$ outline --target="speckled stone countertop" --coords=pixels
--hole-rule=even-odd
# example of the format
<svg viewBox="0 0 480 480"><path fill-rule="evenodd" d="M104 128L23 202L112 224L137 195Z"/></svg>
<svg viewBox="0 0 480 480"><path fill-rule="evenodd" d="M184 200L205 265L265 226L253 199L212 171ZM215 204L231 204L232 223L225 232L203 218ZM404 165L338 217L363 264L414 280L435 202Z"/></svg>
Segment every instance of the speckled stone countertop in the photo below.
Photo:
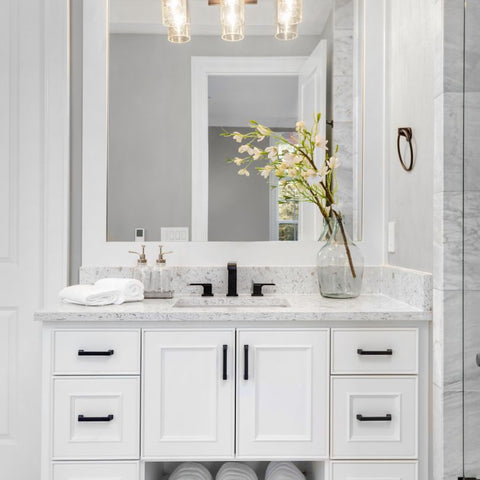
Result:
<svg viewBox="0 0 480 480"><path fill-rule="evenodd" d="M146 322L190 322L194 324L200 322L279 322L350 321L418 321L427 322L431 320L431 311L413 306L382 294L364 294L355 299L326 299L317 294L305 295L273 295L255 298L245 295L232 299L219 295L214 297L215 306L204 305L207 301L198 296L179 296L169 300L151 300L99 307L90 307L68 304L59 304L35 314L35 320L47 322L83 321Z"/></svg>

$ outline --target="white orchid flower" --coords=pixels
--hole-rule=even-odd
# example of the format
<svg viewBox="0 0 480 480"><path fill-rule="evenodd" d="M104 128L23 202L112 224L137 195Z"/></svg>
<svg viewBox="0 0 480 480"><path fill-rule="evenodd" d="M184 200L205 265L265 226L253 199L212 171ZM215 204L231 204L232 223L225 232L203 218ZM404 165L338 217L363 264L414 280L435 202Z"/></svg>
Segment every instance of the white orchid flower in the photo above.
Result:
<svg viewBox="0 0 480 480"><path fill-rule="evenodd" d="M267 179L274 168L272 165L266 165L261 171L261 176Z"/></svg>
<svg viewBox="0 0 480 480"><path fill-rule="evenodd" d="M233 138L237 143L241 143L243 139L243 135L238 132L234 132L233 134Z"/></svg>
<svg viewBox="0 0 480 480"><path fill-rule="evenodd" d="M245 168L238 170L238 175L250 176L250 172Z"/></svg>
<svg viewBox="0 0 480 480"><path fill-rule="evenodd" d="M260 142L264 140L265 139L265 135L258 137L257 142Z"/></svg>
<svg viewBox="0 0 480 480"><path fill-rule="evenodd" d="M291 177L295 177L297 174L297 170L293 167L288 170L288 175Z"/></svg>
<svg viewBox="0 0 480 480"><path fill-rule="evenodd" d="M246 153L250 147L247 145L241 145L238 150L239 153Z"/></svg>
<svg viewBox="0 0 480 480"><path fill-rule="evenodd" d="M313 169L309 169L302 173L303 178L307 179L316 175L318 173Z"/></svg>
<svg viewBox="0 0 480 480"><path fill-rule="evenodd" d="M253 155L253 159L256 160L258 160L262 155L262 151L256 147L253 148L253 153L250 155Z"/></svg>
<svg viewBox="0 0 480 480"><path fill-rule="evenodd" d="M256 126L257 130L261 135L266 136L270 134L271 132L271 130L267 127L263 125L259 124L258 123L257 128Z"/></svg>
<svg viewBox="0 0 480 480"><path fill-rule="evenodd" d="M286 153L283 158L283 162L285 165L285 166L289 168L294 167L297 162L297 157L295 154L291 153Z"/></svg>
<svg viewBox="0 0 480 480"><path fill-rule="evenodd" d="M296 131L299 132L300 132L306 129L306 125L304 121L298 121L296 124Z"/></svg>
<svg viewBox="0 0 480 480"><path fill-rule="evenodd" d="M321 135L316 135L315 140L315 146L321 148L325 150L328 150L327 143L328 145L328 140L323 137L319 136Z"/></svg>
<svg viewBox="0 0 480 480"><path fill-rule="evenodd" d="M332 171L340 166L340 162L338 158L334 156L331 156L327 162L328 166Z"/></svg>
<svg viewBox="0 0 480 480"><path fill-rule="evenodd" d="M272 159L276 158L278 154L278 151L277 147L273 146L270 146L265 149L265 150L268 154L268 158L271 159Z"/></svg>
<svg viewBox="0 0 480 480"><path fill-rule="evenodd" d="M237 157L234 160L233 159L234 163L238 166L242 165L244 161L244 159Z"/></svg>

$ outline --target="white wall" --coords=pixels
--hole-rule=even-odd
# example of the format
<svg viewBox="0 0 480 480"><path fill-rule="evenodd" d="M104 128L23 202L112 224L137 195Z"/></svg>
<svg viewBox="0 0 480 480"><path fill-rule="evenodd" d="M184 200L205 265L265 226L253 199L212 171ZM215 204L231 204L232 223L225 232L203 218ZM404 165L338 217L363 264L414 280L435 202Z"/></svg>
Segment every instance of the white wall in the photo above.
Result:
<svg viewBox="0 0 480 480"><path fill-rule="evenodd" d="M433 260L433 153L434 141L433 136L434 102L434 29L433 0L387 0L386 5L387 76L386 81L387 128L386 143L387 191L387 220L395 222L396 229L395 244L395 253L388 254L388 264L431 272ZM398 159L396 143L398 127L412 127L415 144L415 165L413 171L409 173L403 170Z"/></svg>

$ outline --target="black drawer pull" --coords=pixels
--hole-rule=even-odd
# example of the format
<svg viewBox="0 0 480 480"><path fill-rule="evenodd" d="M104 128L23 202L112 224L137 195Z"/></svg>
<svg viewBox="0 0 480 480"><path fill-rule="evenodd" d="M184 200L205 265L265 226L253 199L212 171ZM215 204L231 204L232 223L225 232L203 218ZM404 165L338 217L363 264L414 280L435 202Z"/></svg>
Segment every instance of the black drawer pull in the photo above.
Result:
<svg viewBox="0 0 480 480"><path fill-rule="evenodd" d="M384 416L371 416L371 417L360 415L362 414L357 414L355 418L359 421L374 422L379 422L383 421L388 422L392 421L392 416L391 414L387 414Z"/></svg>
<svg viewBox="0 0 480 480"><path fill-rule="evenodd" d="M82 349L78 351L78 356L111 356L114 354L114 350L110 349L106 351L86 351Z"/></svg>
<svg viewBox="0 0 480 480"><path fill-rule="evenodd" d="M228 345L224 344L226 345L223 345L223 380L227 380L227 359Z"/></svg>
<svg viewBox="0 0 480 480"><path fill-rule="evenodd" d="M110 414L105 417L87 417L83 415L78 415L78 422L109 422L113 420L114 418L114 414Z"/></svg>
<svg viewBox="0 0 480 480"><path fill-rule="evenodd" d="M357 354L359 355L363 355L382 356L380 355L390 356L394 353L392 349L387 349L383 351L378 351L372 350L372 351L360 349L357 349Z"/></svg>
<svg viewBox="0 0 480 480"><path fill-rule="evenodd" d="M249 370L248 355L249 347L248 345L244 345L244 380L248 380L249 378Z"/></svg>

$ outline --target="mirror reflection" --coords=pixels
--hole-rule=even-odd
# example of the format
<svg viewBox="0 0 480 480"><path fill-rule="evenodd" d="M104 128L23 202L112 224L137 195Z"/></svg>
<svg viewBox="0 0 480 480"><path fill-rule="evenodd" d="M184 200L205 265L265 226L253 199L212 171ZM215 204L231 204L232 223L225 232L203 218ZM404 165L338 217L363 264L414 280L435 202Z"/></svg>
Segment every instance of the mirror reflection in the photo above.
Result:
<svg viewBox="0 0 480 480"><path fill-rule="evenodd" d="M267 181L255 172L247 179L225 160L237 156L238 144L220 135L225 131L246 131L252 118L284 135L290 135L299 119L309 120L317 110L322 112L323 133L332 145L340 143L339 196L348 227L352 229L358 210L354 196L361 174L358 158L354 158L354 131L358 128L353 101L354 19L343 17L334 0L303 0L303 21L298 26L298 36L292 40L277 40L275 0L262 0L245 6L244 37L241 41L223 41L219 5L209 5L209 0L189 0L187 43L172 43L172 27L163 26L160 0L110 0L109 45L109 109L107 236L108 241L133 241L137 229L144 229L144 241L289 241L318 238L318 232L309 227L315 214L311 209L305 209L293 198L284 199L285 194L272 177ZM213 58L220 63L219 73L209 70L204 83L192 70L192 64L203 65ZM198 96L206 98L205 108L193 104ZM334 129L325 123L334 120ZM257 59L260 66L251 67Z"/></svg>

